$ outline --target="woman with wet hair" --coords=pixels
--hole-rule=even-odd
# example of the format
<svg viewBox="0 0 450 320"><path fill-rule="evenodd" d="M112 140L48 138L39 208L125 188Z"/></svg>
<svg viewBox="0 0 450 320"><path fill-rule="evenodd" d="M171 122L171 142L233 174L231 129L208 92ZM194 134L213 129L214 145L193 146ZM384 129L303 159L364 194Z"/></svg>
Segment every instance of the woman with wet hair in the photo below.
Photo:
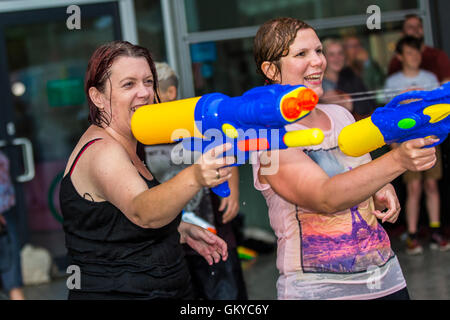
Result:
<svg viewBox="0 0 450 320"><path fill-rule="evenodd" d="M137 142L131 131L131 116L141 106L159 102L157 91L158 81L153 60L148 49L123 41L115 41L99 47L93 54L88 65L85 81L85 90L90 110L89 120L91 124L82 136L71 154L61 183L60 200L66 238L66 245L71 264L79 267L81 283L69 291L69 299L115 299L192 298L191 281L180 242L188 244L211 264L227 259L227 248L224 241L210 232L196 226L181 221L181 210L202 187L213 187L228 180L231 175L231 168L222 168L224 162L215 158L230 146L219 146L206 153L195 163L164 183L159 183L136 154Z"/></svg>
<svg viewBox="0 0 450 320"><path fill-rule="evenodd" d="M355 158L344 155L338 147L337 138L342 128L355 121L348 110L338 105L318 104L308 116L286 127L287 131L311 128L320 128L326 137L320 145L267 152L262 152L253 159L254 186L264 194L268 206L270 222L278 239L277 264L280 274L277 284L278 299L409 299L405 281L397 258L391 248L388 236L377 219L383 222L395 222L401 209L394 189L390 182L408 169L415 171L424 170L433 166L436 160L434 148L421 148L436 143L435 139L416 139L405 142L399 147L372 161L369 154ZM303 85L315 91L319 97L323 94L322 82L327 64L323 51L322 44L313 28L300 20L289 18L277 18L264 23L257 32L254 42L254 55L257 69L268 84ZM268 174L270 168L275 165L279 168L275 173Z"/></svg>

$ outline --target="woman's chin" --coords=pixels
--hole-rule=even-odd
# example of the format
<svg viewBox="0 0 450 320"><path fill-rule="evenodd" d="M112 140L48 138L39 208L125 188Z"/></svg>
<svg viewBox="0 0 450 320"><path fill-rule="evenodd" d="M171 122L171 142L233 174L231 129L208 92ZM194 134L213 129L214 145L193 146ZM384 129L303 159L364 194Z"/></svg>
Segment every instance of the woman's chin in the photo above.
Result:
<svg viewBox="0 0 450 320"><path fill-rule="evenodd" d="M319 98L322 97L324 92L321 83L320 85L314 86L307 86L311 89L316 93Z"/></svg>

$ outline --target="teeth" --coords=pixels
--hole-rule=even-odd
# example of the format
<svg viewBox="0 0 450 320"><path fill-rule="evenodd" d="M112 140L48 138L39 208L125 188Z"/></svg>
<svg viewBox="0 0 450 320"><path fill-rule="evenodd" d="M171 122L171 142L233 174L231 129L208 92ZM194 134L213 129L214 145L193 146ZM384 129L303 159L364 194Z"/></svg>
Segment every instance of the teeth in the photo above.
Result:
<svg viewBox="0 0 450 320"><path fill-rule="evenodd" d="M313 75L311 76L306 76L305 79L308 80L318 80L320 79L320 75Z"/></svg>

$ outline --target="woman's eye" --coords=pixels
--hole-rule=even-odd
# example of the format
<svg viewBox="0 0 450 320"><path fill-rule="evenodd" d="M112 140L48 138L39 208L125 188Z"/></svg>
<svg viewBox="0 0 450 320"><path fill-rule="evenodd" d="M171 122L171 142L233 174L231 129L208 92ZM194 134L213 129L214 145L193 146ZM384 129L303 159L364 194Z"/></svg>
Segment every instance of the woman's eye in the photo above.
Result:
<svg viewBox="0 0 450 320"><path fill-rule="evenodd" d="M131 82L127 82L122 86L125 87L130 87L134 84Z"/></svg>
<svg viewBox="0 0 450 320"><path fill-rule="evenodd" d="M296 55L299 56L305 56L306 53L303 51L301 52L300 52Z"/></svg>
<svg viewBox="0 0 450 320"><path fill-rule="evenodd" d="M315 51L319 54L322 54L323 53L323 49L318 49Z"/></svg>
<svg viewBox="0 0 450 320"><path fill-rule="evenodd" d="M149 79L151 80L146 80L145 83L149 85L153 85L153 80Z"/></svg>

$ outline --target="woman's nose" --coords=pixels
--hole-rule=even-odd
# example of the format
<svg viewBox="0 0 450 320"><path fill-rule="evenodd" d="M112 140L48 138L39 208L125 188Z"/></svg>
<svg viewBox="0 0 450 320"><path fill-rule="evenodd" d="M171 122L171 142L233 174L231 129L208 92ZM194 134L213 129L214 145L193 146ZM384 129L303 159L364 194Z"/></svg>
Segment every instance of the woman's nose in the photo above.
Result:
<svg viewBox="0 0 450 320"><path fill-rule="evenodd" d="M315 67L320 66L324 63L323 62L322 55L321 57L318 53L314 53L314 54L311 59L310 64Z"/></svg>
<svg viewBox="0 0 450 320"><path fill-rule="evenodd" d="M137 94L139 98L143 98L148 97L151 95L153 91L153 87L146 86L145 84L141 84L139 87L138 92Z"/></svg>

